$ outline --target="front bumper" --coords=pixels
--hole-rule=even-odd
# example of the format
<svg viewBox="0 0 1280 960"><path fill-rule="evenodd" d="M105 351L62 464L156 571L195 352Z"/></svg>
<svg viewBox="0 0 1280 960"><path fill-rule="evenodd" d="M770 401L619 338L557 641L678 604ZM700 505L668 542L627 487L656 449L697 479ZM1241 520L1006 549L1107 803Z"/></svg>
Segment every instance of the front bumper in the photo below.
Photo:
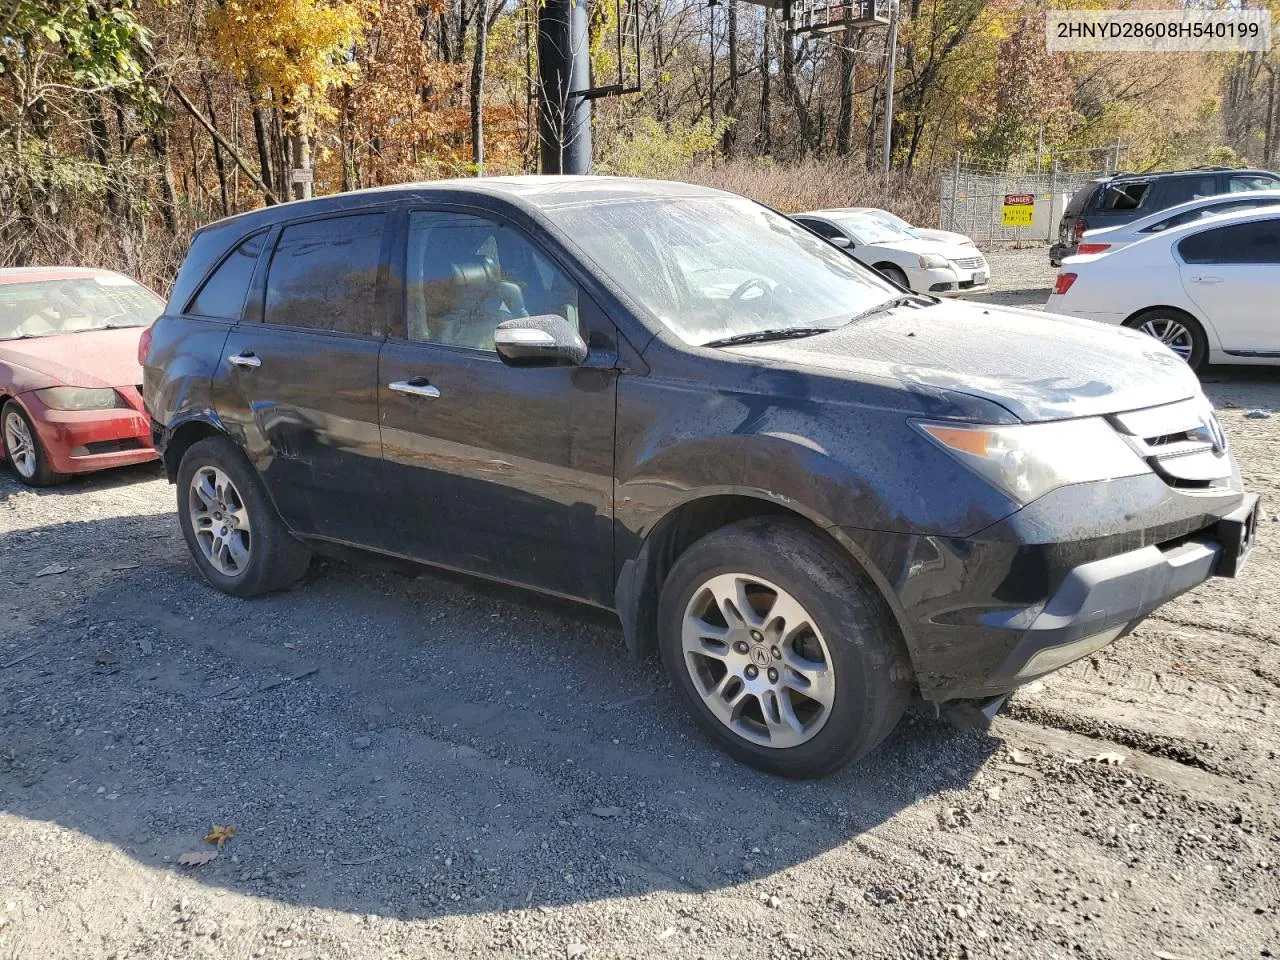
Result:
<svg viewBox="0 0 1280 960"><path fill-rule="evenodd" d="M967 269L956 266L945 268L933 268L917 270L911 278L911 286L914 291L942 297L957 297L978 294L989 289L989 276L988 269L985 265L979 269Z"/></svg>
<svg viewBox="0 0 1280 960"><path fill-rule="evenodd" d="M35 393L24 394L20 399L28 413L53 471L66 474L81 473L149 461L158 457L151 443L150 423L133 388L118 389L130 406L116 409L71 411L54 410L43 404Z"/></svg>
<svg viewBox="0 0 1280 960"><path fill-rule="evenodd" d="M922 694L933 701L997 696L1092 653L1132 631L1151 611L1215 575L1234 576L1251 544L1257 496L1243 493L1236 478L1232 488L1190 495L1169 486L1153 475L1061 488L969 539L876 534L860 541L891 587Z"/></svg>

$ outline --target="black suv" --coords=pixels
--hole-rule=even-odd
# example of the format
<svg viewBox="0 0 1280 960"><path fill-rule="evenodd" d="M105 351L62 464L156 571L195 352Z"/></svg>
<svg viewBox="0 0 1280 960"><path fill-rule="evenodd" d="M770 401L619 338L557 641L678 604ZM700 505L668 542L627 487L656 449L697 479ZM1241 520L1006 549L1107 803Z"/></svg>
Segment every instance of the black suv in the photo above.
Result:
<svg viewBox="0 0 1280 960"><path fill-rule="evenodd" d="M1030 325L1020 313L908 294L785 217L741 197L689 185L618 179L525 177L410 185L287 204L220 221L197 232L166 309L145 340L145 399L177 499L180 525L200 572L218 589L247 598L298 580L315 549L347 545L534 588L617 611L633 655L659 650L677 690L701 725L734 756L785 776L817 776L867 752L894 727L915 688L931 702L976 698L986 708L1011 689L1117 640L1160 604L1214 574L1232 576L1249 546L1255 509L1195 376L1174 354L1144 334L1061 318Z"/></svg>
<svg viewBox="0 0 1280 960"><path fill-rule="evenodd" d="M1206 167L1180 171L1139 174L1120 174L1091 181L1080 188L1070 198L1059 225L1059 241L1050 247L1050 265L1058 267L1064 257L1073 255L1085 230L1119 226L1156 212L1202 197L1256 190L1272 190L1280 188L1280 175L1265 170Z"/></svg>

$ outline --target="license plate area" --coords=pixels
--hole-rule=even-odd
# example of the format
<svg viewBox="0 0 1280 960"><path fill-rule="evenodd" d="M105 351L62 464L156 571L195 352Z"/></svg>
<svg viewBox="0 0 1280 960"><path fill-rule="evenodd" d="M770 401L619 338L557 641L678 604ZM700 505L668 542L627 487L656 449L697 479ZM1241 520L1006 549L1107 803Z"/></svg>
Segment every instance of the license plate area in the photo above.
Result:
<svg viewBox="0 0 1280 960"><path fill-rule="evenodd" d="M988 279L988 273L979 271L973 274L972 279L972 283L976 286L987 284Z"/></svg>

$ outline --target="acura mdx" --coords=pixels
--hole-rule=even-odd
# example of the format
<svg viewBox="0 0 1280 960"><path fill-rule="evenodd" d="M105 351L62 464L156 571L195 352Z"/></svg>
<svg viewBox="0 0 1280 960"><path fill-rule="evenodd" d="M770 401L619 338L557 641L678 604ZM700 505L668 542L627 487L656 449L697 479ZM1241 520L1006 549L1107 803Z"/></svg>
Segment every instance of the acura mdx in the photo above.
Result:
<svg viewBox="0 0 1280 960"><path fill-rule="evenodd" d="M658 650L679 696L708 734L739 759L787 777L820 776L869 751L895 727L911 696L991 706L1015 687L1116 642L1158 606L1212 576L1234 576L1251 544L1256 508L1196 377L1173 352L1140 332L907 293L784 216L736 195L684 184L611 178L517 177L406 185L285 204L218 221L196 233L164 313L140 344L154 442L177 488L179 525L201 574L217 589L246 598L293 584L325 545L353 547L536 589L616 611L632 655Z"/></svg>

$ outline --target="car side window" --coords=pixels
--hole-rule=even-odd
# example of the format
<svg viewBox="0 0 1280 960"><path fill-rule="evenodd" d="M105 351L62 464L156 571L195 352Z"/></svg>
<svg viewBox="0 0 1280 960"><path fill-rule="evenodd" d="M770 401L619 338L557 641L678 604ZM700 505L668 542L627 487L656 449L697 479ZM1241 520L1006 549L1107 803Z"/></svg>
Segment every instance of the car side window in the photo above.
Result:
<svg viewBox="0 0 1280 960"><path fill-rule="evenodd" d="M806 227L812 230L827 239L832 239L845 236L839 229L832 225L823 221L808 219L802 219L800 222Z"/></svg>
<svg viewBox="0 0 1280 960"><path fill-rule="evenodd" d="M406 331L408 339L488 351L494 350L494 331L499 324L513 318L554 314L564 318L581 331L578 287L519 231L500 222L473 215L438 211L412 211L409 216L405 299Z"/></svg>
<svg viewBox="0 0 1280 960"><path fill-rule="evenodd" d="M1190 264L1280 264L1280 220L1268 219L1235 224L1201 232L1179 242L1178 251L1183 260Z"/></svg>
<svg viewBox="0 0 1280 960"><path fill-rule="evenodd" d="M1280 181L1273 179L1256 175L1233 175L1228 178L1228 186L1229 192L1242 192L1246 191L1275 189L1280 188Z"/></svg>
<svg viewBox="0 0 1280 960"><path fill-rule="evenodd" d="M1150 189L1150 182L1137 182L1133 183L1108 184L1101 192L1097 202L1097 208L1101 211L1114 211L1118 212L1138 209L1145 199Z"/></svg>
<svg viewBox="0 0 1280 960"><path fill-rule="evenodd" d="M266 230L243 240L222 262L207 279L190 303L185 313L196 316L236 321L240 321L254 271L266 237Z"/></svg>
<svg viewBox="0 0 1280 960"><path fill-rule="evenodd" d="M282 231L268 265L264 322L271 324L368 335L380 332L376 316L376 292L386 214L378 213L333 217L287 225Z"/></svg>

